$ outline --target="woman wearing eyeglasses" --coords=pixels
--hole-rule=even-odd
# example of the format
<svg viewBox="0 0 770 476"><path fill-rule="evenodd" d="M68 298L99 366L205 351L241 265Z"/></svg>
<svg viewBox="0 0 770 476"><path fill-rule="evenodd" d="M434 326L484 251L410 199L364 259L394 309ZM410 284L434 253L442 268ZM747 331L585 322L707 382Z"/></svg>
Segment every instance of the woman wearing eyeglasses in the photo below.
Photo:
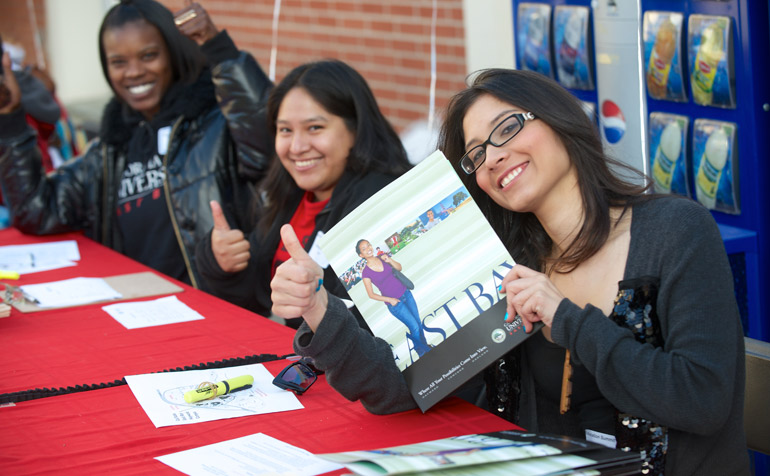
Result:
<svg viewBox="0 0 770 476"><path fill-rule="evenodd" d="M597 129L583 111L580 102L555 82L531 71L491 70L480 73L469 88L455 96L449 105L440 140L441 149L453 163L469 191L517 262L501 284L507 300L509 320L519 314L529 331L536 320L545 323L545 328L485 371L489 409L531 431L574 435L639 453L649 474L749 475L743 423L744 378L744 341L733 289L731 272L719 231L708 210L688 199L644 194L644 188L624 182L611 172L610 165L622 166L605 156ZM386 342L355 332L354 323L339 301L322 292L310 293L300 276L316 272L299 254L275 275L273 308L278 315L292 303L305 320L295 339L295 349L326 371L329 383L349 399L360 399L371 412L388 413L415 407Z"/></svg>
<svg viewBox="0 0 770 476"><path fill-rule="evenodd" d="M394 274L393 270L402 271L402 265L387 254L376 255L369 241L362 239L356 243L356 250L359 256L367 261L362 273L362 280L369 298L378 301L382 301L386 306L389 312L406 326L415 351L420 357L431 349L425 337L422 323L416 302L410 289L405 286ZM376 293L373 286L376 286L380 293Z"/></svg>

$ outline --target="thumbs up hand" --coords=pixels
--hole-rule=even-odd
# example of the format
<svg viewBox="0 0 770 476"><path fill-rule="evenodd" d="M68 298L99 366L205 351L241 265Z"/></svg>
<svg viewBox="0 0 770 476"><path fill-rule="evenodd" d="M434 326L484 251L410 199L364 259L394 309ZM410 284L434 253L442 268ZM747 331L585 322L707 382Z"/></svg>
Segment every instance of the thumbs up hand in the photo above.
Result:
<svg viewBox="0 0 770 476"><path fill-rule="evenodd" d="M305 251L291 226L287 224L282 226L281 231L282 241L291 258L279 266L271 283L272 292L271 297L273 303L272 312L279 317L288 318L303 317L314 332L320 323L326 311L328 303L328 296L325 289L322 285L323 270Z"/></svg>
<svg viewBox="0 0 770 476"><path fill-rule="evenodd" d="M247 267L250 256L250 244L245 238L243 232L237 229L231 229L224 215L220 204L216 201L211 201L210 204L214 225L212 232L211 239L212 252L218 264L223 271L233 273L241 271Z"/></svg>

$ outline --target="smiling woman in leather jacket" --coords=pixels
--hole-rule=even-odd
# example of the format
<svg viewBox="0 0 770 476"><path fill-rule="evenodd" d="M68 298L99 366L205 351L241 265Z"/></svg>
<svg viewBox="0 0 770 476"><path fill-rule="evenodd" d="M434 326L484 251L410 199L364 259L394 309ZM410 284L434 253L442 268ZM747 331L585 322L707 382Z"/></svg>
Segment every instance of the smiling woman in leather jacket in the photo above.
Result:
<svg viewBox="0 0 770 476"><path fill-rule="evenodd" d="M26 124L12 75L3 78L13 95L11 104L0 110L0 186L12 216L12 225L25 233L46 234L84 229L86 235L174 278L200 286L194 251L195 244L212 228L209 200L221 201L226 217L236 227L251 228L247 213L253 194L252 182L260 178L267 167L273 142L264 123L264 103L272 85L252 56L238 50L225 31L218 32L205 11L198 7L198 29L189 38L180 32L170 11L153 0L124 0L107 13L100 29L99 44L103 71L115 95L104 110L100 134L83 155L67 163L50 176L44 175L33 131Z"/></svg>

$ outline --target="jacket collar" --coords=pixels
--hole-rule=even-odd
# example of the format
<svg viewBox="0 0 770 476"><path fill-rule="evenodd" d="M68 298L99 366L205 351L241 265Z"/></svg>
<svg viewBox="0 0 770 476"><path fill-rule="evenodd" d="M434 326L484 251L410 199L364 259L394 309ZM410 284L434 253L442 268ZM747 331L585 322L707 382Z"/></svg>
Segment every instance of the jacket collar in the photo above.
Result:
<svg viewBox="0 0 770 476"><path fill-rule="evenodd" d="M172 85L162 99L160 112L150 121L150 125L154 128L166 125L181 116L190 119L201 116L217 103L209 69L205 69L194 83L188 84L177 82ZM144 116L130 108L117 97L113 97L105 107L102 119L100 137L104 142L115 145L125 144L131 138L134 128L144 120Z"/></svg>

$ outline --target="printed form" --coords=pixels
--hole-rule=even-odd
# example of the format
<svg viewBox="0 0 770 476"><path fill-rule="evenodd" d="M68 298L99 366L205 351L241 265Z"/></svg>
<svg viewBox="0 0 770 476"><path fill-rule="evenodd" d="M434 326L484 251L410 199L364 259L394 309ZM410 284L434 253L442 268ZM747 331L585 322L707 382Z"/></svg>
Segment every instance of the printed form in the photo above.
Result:
<svg viewBox="0 0 770 476"><path fill-rule="evenodd" d="M132 392L154 425L158 427L188 424L253 415L294 410L304 408L292 391L282 389L272 384L273 377L261 363L242 366L216 369L156 373L128 376L124 377ZM250 374L254 380L250 388L236 391L207 400L187 404L184 398L185 392L196 389L203 382L215 383Z"/></svg>
<svg viewBox="0 0 770 476"><path fill-rule="evenodd" d="M180 472L190 475L214 475L243 476L266 475L281 476L313 476L343 468L339 464L323 460L303 449L285 443L262 433L247 436L155 458Z"/></svg>

